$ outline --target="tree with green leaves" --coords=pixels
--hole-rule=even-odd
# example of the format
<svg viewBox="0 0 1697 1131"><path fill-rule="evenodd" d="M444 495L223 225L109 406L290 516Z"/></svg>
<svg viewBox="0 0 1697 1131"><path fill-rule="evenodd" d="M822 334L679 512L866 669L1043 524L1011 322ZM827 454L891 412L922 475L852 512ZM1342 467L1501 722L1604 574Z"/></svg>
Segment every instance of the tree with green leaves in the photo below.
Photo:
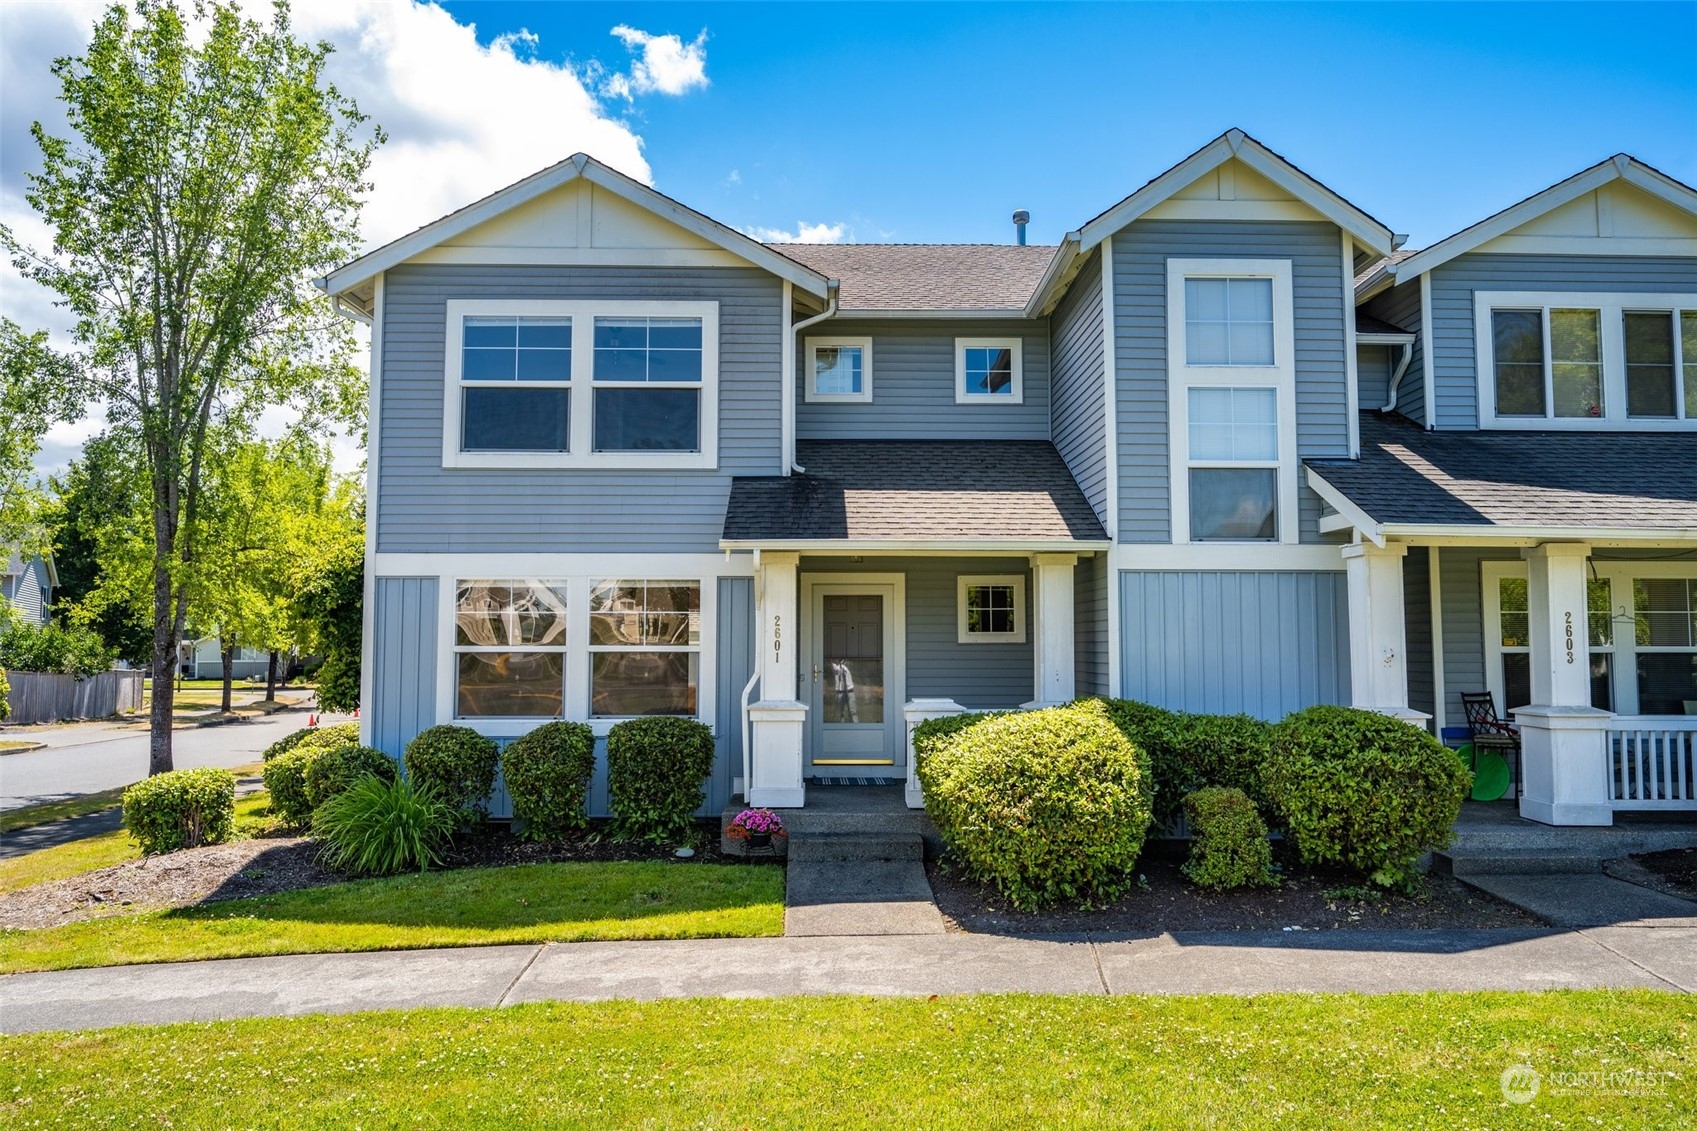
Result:
<svg viewBox="0 0 1697 1131"><path fill-rule="evenodd" d="M198 570L200 513L210 443L221 429L243 434L266 406L292 405L310 426L329 406L351 412L361 402L351 331L309 283L354 254L366 168L381 135L323 75L329 44L306 45L292 36L287 5L278 2L269 25L244 18L232 3L197 4L191 16L172 0L138 0L134 12L115 4L97 24L85 54L52 63L74 137L58 138L33 125L44 163L25 196L53 234L51 250L32 249L1 227L0 239L21 271L57 294L77 319L75 335L84 360L71 389L80 400L104 403L113 432L134 438L146 478L151 520L152 698L150 773L171 770L172 684Z"/></svg>
<svg viewBox="0 0 1697 1131"><path fill-rule="evenodd" d="M50 481L52 496L43 522L50 535L59 584L54 593L53 615L97 633L124 660L138 667L147 666L152 653L150 497L135 473L140 455L112 434L101 434L85 442L81 455Z"/></svg>
<svg viewBox="0 0 1697 1131"><path fill-rule="evenodd" d="M26 556L46 548L42 541L42 525L45 497L36 478L35 463L45 433L54 421L76 419L83 407L73 393L75 360L50 348L46 332L26 333L10 319L0 319L0 555L15 547Z"/></svg>

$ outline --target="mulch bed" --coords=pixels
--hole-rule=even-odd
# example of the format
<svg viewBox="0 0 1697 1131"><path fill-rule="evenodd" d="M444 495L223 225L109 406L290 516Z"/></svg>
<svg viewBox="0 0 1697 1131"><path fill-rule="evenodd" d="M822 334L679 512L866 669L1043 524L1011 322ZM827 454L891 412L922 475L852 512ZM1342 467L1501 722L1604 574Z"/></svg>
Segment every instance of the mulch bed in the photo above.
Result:
<svg viewBox="0 0 1697 1131"><path fill-rule="evenodd" d="M1697 900L1697 848L1685 848L1634 855L1623 861L1609 861L1604 870L1611 875L1647 886L1671 895Z"/></svg>
<svg viewBox="0 0 1697 1131"><path fill-rule="evenodd" d="M446 867L502 866L531 863L657 861L680 864L712 863L737 864L750 862L741 857L725 856L719 849L719 822L717 818L698 821L693 857L677 858L673 847L613 840L606 821L592 820L588 828L563 840L532 842L515 838L505 824L491 824L479 832L460 837L447 857Z"/></svg>
<svg viewBox="0 0 1697 1131"><path fill-rule="evenodd" d="M1538 927L1540 919L1444 876L1429 875L1417 896L1366 892L1364 880L1349 872L1303 866L1281 845L1275 845L1275 862L1283 868L1280 886L1214 894L1195 888L1179 872L1183 852L1157 845L1146 851L1137 868L1148 884L1102 910L1087 910L1065 905L1038 914L1013 910L993 888L962 879L945 861L928 863L927 871L939 908L952 929L981 933L1065 934L1086 932L1144 934L1172 931L1453 929Z"/></svg>

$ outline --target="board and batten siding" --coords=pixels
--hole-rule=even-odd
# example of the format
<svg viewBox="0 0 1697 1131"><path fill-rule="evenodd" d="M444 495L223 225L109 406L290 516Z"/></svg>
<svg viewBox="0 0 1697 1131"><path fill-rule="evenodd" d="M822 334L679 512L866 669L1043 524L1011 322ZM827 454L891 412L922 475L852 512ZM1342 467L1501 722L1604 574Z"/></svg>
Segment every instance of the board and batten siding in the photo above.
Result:
<svg viewBox="0 0 1697 1131"><path fill-rule="evenodd" d="M1479 415L1474 303L1475 292L1512 291L1656 293L1697 291L1697 257L1666 257L1468 253L1431 271L1432 323L1436 428L1473 430L1479 426Z"/></svg>
<svg viewBox="0 0 1697 1131"><path fill-rule="evenodd" d="M1051 317L1053 368L1051 423L1053 442L1100 521L1107 522L1107 464L1104 384L1105 378L1102 291L1101 251L1092 252L1072 286Z"/></svg>
<svg viewBox="0 0 1697 1131"><path fill-rule="evenodd" d="M1434 715L1434 669L1429 548L1421 546L1409 547L1403 563L1405 647L1405 664L1408 704L1411 709Z"/></svg>
<svg viewBox="0 0 1697 1131"><path fill-rule="evenodd" d="M376 462L378 552L712 552L717 550L732 475L777 475L781 469L781 282L753 268L408 265L388 271L385 285L379 442ZM719 435L718 470L533 469L519 470L443 468L442 461L446 304L451 299L504 299L717 301L720 305ZM573 390L571 412L589 411L587 390Z"/></svg>
<svg viewBox="0 0 1697 1131"><path fill-rule="evenodd" d="M1050 438L1050 377L1048 328L1041 321L964 319L956 320L881 321L843 316L802 331L797 354L797 437L803 440L879 439L884 440L950 439L1045 440ZM1022 404L956 404L956 338L1020 337L1022 344ZM807 338L845 336L871 337L873 399L870 403L806 402Z"/></svg>
<svg viewBox="0 0 1697 1131"><path fill-rule="evenodd" d="M757 644L752 578L720 578L718 582L716 702L715 767L707 785L707 799L701 812L705 817L717 814L728 804L733 794L733 781L742 774L743 748L741 695L752 674Z"/></svg>
<svg viewBox="0 0 1697 1131"><path fill-rule="evenodd" d="M1170 258L1289 259L1292 265L1298 458L1349 457L1345 320L1343 266L1338 227L1324 222L1138 220L1113 236L1114 294L1121 542L1165 543L1171 540L1167 390L1166 262ZM1306 542L1323 541L1313 523L1320 509L1305 502L1301 509L1300 538ZM1304 483L1298 493L1312 494Z"/></svg>
<svg viewBox="0 0 1697 1131"><path fill-rule="evenodd" d="M1397 413L1419 423L1424 423L1424 370L1423 353L1425 346L1421 333L1420 287L1417 279L1396 285L1372 298L1362 308L1367 314L1417 335L1410 362L1398 391ZM1370 399L1364 387L1359 401L1364 412L1382 407L1388 394L1388 385ZM1400 347L1381 347L1389 357L1386 381L1401 355Z"/></svg>
<svg viewBox="0 0 1697 1131"><path fill-rule="evenodd" d="M1074 572L1075 689L1078 695L1106 695L1110 694L1108 655L1109 642L1108 619L1108 554L1097 554L1079 559Z"/></svg>
<svg viewBox="0 0 1697 1131"><path fill-rule="evenodd" d="M1351 698L1346 576L1342 571L1121 571L1121 695L1175 710L1214 713L1246 713L1272 720L1314 704L1347 704Z"/></svg>

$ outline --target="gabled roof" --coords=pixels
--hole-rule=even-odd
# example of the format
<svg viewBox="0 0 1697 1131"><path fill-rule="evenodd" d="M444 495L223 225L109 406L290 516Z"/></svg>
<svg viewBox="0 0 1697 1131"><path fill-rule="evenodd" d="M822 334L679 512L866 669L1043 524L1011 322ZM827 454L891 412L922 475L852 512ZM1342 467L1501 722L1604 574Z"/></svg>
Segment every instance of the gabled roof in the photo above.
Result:
<svg viewBox="0 0 1697 1131"><path fill-rule="evenodd" d="M1020 317L1055 250L1053 246L993 244L773 244L773 249L840 283L839 302L842 313L897 311L996 313Z"/></svg>
<svg viewBox="0 0 1697 1131"><path fill-rule="evenodd" d="M1369 289L1380 289L1385 277L1398 281L1414 278L1478 247L1613 181L1622 181L1692 215L1697 215L1697 190L1627 154L1621 152L1410 256L1378 266L1367 278L1357 282L1359 302Z"/></svg>
<svg viewBox="0 0 1697 1131"><path fill-rule="evenodd" d="M1415 333L1357 310L1355 317L1357 342L1363 344L1379 344L1413 342L1416 337Z"/></svg>
<svg viewBox="0 0 1697 1131"><path fill-rule="evenodd" d="M318 285L332 296L342 295L420 253L542 195L580 178L620 197L788 281L804 291L822 299L827 296L829 279L803 264L660 193L581 152L368 253L333 271Z"/></svg>

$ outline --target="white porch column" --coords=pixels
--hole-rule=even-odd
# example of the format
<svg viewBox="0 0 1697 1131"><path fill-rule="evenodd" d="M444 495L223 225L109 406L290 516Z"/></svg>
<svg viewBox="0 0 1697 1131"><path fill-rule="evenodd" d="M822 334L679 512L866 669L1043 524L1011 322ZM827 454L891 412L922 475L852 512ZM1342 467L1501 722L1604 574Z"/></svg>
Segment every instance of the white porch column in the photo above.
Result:
<svg viewBox="0 0 1697 1131"><path fill-rule="evenodd" d="M807 707L797 700L798 572L799 553L763 552L756 581L759 598L757 639L764 650L758 660L761 699L749 707L751 730L751 767L746 800L752 807L800 807L804 804L803 739Z"/></svg>
<svg viewBox="0 0 1697 1131"><path fill-rule="evenodd" d="M967 710L954 700L946 698L920 698L908 701L904 706L905 732L908 765L905 789L905 801L909 808L924 808L923 790L917 774L917 753L914 747L915 732L921 724L932 719L964 714Z"/></svg>
<svg viewBox="0 0 1697 1131"><path fill-rule="evenodd" d="M1067 703L1075 697L1075 661L1074 640L1075 628L1074 577L1077 555L1068 553L1038 553L1031 556L1034 583L1033 618L1034 699L1028 706L1041 708Z"/></svg>
<svg viewBox="0 0 1697 1131"><path fill-rule="evenodd" d="M1381 548L1368 542L1342 547L1347 576L1351 672L1351 705L1383 713L1423 727L1430 716L1409 708L1404 610L1403 562L1408 546L1394 542Z"/></svg>
<svg viewBox="0 0 1697 1131"><path fill-rule="evenodd" d="M1591 707L1588 647L1587 565L1591 546L1583 543L1548 543L1522 552L1528 566L1529 643L1532 704L1512 711L1521 732L1523 781L1520 785L1519 807L1522 817L1554 825L1611 825L1613 812L1607 801L1606 741L1609 713Z"/></svg>

